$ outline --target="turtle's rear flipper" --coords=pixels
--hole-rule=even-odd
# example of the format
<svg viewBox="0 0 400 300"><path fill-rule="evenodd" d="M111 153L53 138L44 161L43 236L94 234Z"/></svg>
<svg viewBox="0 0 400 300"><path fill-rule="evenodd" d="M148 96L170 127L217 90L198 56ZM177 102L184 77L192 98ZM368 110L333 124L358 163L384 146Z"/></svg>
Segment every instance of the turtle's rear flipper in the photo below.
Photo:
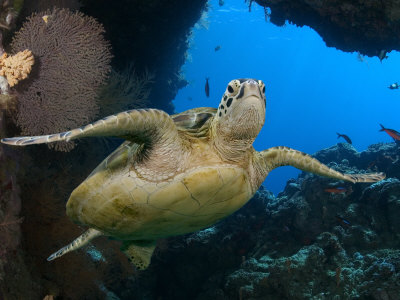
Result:
<svg viewBox="0 0 400 300"><path fill-rule="evenodd" d="M75 250L85 245L91 240L96 237L102 235L102 233L96 229L90 228L72 242L51 255L47 258L47 261L50 261L62 256L63 255L67 253Z"/></svg>
<svg viewBox="0 0 400 300"><path fill-rule="evenodd" d="M156 241L125 241L122 246L121 249L128 257L131 262L135 265L137 269L141 270L145 270L149 266L151 259L153 253L156 246Z"/></svg>

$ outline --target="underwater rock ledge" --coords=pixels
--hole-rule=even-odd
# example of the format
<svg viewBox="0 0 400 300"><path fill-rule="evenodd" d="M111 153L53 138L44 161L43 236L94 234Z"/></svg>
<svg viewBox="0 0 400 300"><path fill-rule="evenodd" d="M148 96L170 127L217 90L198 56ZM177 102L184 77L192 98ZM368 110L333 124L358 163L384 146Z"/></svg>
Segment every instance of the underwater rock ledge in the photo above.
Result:
<svg viewBox="0 0 400 300"><path fill-rule="evenodd" d="M80 0L83 6L81 10L85 13L96 18L105 27L107 39L111 42L114 56L113 65L118 72L128 65L133 62L138 73L144 73L148 71L155 74L154 83L149 99L152 106L170 113L174 111L172 101L179 89L187 85L187 81L180 75L181 68L186 59L186 54L189 44L188 39L191 29L200 18L203 11L207 10L206 0L196 0L192 1L180 0L163 1L157 0L148 1L136 0L121 0L117 1L99 0Z"/></svg>
<svg viewBox="0 0 400 300"><path fill-rule="evenodd" d="M306 25L314 29L323 39L328 47L334 47L343 51L350 52L356 51L368 56L379 56L382 50L389 52L392 50L400 50L400 46L398 42L398 37L400 33L400 3L394 0L382 1L361 1L339 0L330 1L310 0L254 0L261 6L270 8L270 15L268 16L271 22L279 26L283 26L286 20L298 26L302 26Z"/></svg>
<svg viewBox="0 0 400 300"><path fill-rule="evenodd" d="M247 205L230 217L205 230L181 237L174 237L161 242L148 270L143 272L131 288L137 299L210 299L224 300L235 299L399 299L400 281L400 220L400 190L399 171L399 149L396 143L371 145L366 151L358 152L349 144L339 144L315 153L314 157L336 169L347 172L369 171L377 169L387 172L388 178L375 184L349 184L303 172L297 179L289 180L284 191L276 197L262 187ZM331 193L324 190L341 187L347 190L342 193Z"/></svg>

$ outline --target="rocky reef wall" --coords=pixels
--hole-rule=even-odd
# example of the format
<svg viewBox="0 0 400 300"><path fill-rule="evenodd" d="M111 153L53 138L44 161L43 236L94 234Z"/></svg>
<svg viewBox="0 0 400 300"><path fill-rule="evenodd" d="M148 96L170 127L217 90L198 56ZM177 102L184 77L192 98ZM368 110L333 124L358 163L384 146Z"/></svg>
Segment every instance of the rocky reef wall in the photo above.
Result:
<svg viewBox="0 0 400 300"><path fill-rule="evenodd" d="M394 50L400 50L400 44L398 38L400 34L400 2L396 0L380 1L367 0L367 1L336 0L332 1L324 0L252 0L248 2L250 6L253 2L271 10L266 12L266 17L273 23L279 26L283 26L286 21L299 26L308 26L314 29L323 39L328 47L334 47L340 50L348 52L359 52L363 55L384 57L385 53Z"/></svg>

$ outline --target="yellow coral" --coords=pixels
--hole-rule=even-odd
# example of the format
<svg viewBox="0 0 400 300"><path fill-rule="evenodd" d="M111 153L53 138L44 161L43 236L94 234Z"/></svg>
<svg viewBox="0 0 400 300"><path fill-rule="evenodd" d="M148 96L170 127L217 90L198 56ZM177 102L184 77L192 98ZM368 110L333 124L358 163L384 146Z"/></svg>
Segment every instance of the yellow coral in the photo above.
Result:
<svg viewBox="0 0 400 300"><path fill-rule="evenodd" d="M14 86L21 80L25 79L31 71L32 67L34 63L34 56L30 50L24 50L12 56L8 56L5 52L0 58L0 76L5 76L10 87Z"/></svg>

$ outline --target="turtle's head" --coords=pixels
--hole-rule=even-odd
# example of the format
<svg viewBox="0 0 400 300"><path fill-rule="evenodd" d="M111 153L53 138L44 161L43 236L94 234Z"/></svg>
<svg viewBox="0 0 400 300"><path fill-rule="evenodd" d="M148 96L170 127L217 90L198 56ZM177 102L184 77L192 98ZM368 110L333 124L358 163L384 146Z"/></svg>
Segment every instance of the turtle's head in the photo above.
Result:
<svg viewBox="0 0 400 300"><path fill-rule="evenodd" d="M265 108L266 104L265 89L265 85L261 80L251 79L238 79L230 81L220 103L215 119L218 135L222 135L237 140L244 140L255 139L263 126L265 119Z"/></svg>

